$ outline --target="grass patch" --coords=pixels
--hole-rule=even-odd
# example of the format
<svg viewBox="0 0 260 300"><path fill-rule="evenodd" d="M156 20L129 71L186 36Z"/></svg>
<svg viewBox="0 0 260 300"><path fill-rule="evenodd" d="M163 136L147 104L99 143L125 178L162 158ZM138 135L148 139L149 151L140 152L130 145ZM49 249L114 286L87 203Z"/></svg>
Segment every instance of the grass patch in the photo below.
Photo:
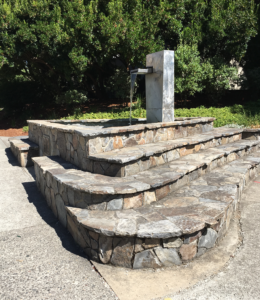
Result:
<svg viewBox="0 0 260 300"><path fill-rule="evenodd" d="M214 127L218 127L223 126L230 124L236 124L240 126L251 127L260 127L260 99L259 101L245 105L235 105L228 107L224 107L220 108L212 107L208 108L201 106L197 108L185 109L175 109L175 117L212 117L216 118L214 123ZM129 118L129 108L110 110L106 112L101 112L93 111L89 113L82 114L78 113L67 117L62 119L72 120L75 119L112 119ZM140 107L134 106L132 110L132 118L146 118L146 110Z"/></svg>
<svg viewBox="0 0 260 300"><path fill-rule="evenodd" d="M28 132L29 131L29 127L28 126L24 126L23 128L23 132Z"/></svg>

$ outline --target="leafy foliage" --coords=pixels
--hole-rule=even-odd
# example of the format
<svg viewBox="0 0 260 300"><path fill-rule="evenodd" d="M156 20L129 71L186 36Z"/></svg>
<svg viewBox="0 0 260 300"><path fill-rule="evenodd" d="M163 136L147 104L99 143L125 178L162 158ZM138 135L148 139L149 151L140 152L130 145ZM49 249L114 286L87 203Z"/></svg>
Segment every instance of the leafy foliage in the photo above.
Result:
<svg viewBox="0 0 260 300"><path fill-rule="evenodd" d="M40 106L43 102L48 103L48 94L45 90L38 86L37 82L33 81L22 76L17 75L14 79L10 80L5 79L0 81L0 107L4 108L8 114L12 113L12 114L16 113L21 115L26 108L27 104L37 103L38 102Z"/></svg>
<svg viewBox="0 0 260 300"><path fill-rule="evenodd" d="M231 83L239 80L236 67L233 67L225 63L221 57L216 57L207 60L208 62L207 75L204 81L204 90L208 95L212 104L216 104L218 100L219 100L226 90L228 90L232 84Z"/></svg>
<svg viewBox="0 0 260 300"><path fill-rule="evenodd" d="M240 59L245 53L249 39L256 34L256 19L254 2L247 0L148 0L106 0L0 0L0 81L7 80L13 81L17 75L25 77L28 82L34 82L40 91L47 94L49 99L64 99L59 101L78 101L79 97L75 94L75 99L70 98L76 90L90 97L103 97L112 93L116 98L126 95L123 82L120 88L117 79L120 73L125 77L128 71L133 67L144 65L146 54L166 49L176 49L181 39L188 44L197 44L202 62L219 56L226 65L232 58ZM186 95L202 88L200 74L204 79L203 70L194 75L200 78L192 78L191 87L187 86ZM198 60L193 57L198 71Z"/></svg>
<svg viewBox="0 0 260 300"><path fill-rule="evenodd" d="M204 87L203 82L207 79L207 74L212 67L209 63L202 63L200 58L198 49L196 44L192 45L184 44L180 44L175 53L175 77L176 75L175 84L175 92L181 94L182 98L186 100L188 96L192 96L197 92L201 92Z"/></svg>
<svg viewBox="0 0 260 300"><path fill-rule="evenodd" d="M175 91L180 94L183 100L187 100L187 96L193 96L197 92L205 91L210 98L211 104L215 103L223 95L224 91L230 88L230 82L234 82L238 80L237 69L225 63L220 57L216 57L209 59L202 60L201 58L196 44L190 45L181 43L175 52L175 73L176 77L175 82Z"/></svg>
<svg viewBox="0 0 260 300"><path fill-rule="evenodd" d="M87 97L85 92L80 92L76 90L68 90L70 91L66 91L64 95L58 96L56 98L56 103L59 104L71 105L72 106L76 104L81 104L87 101Z"/></svg>

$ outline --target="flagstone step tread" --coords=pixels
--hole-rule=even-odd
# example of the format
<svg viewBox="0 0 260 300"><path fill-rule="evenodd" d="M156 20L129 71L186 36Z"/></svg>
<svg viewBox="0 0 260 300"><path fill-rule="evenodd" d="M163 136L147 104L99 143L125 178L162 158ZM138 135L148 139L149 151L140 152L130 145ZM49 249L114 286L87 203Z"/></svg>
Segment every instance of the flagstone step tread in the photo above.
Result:
<svg viewBox="0 0 260 300"><path fill-rule="evenodd" d="M148 197L149 201L162 199L175 189L180 187L196 179L207 172L246 155L250 155L252 150L257 151L260 141L243 140L234 143L202 151L199 153L189 155L165 165L154 168L148 171L142 172L137 175L124 178L112 177L90 173L79 170L73 165L65 161L59 157L41 157L33 158L35 165L36 179L39 184L41 182L49 188L53 189L58 184L64 188L72 190L74 194L74 199L70 204L77 207L88 207L92 209L108 210L108 201L117 202L121 202L121 206L130 208L134 205L145 205L144 197ZM42 186L42 193L45 193L45 186ZM76 194L78 199L76 202Z"/></svg>
<svg viewBox="0 0 260 300"><path fill-rule="evenodd" d="M193 135L188 137L160 142L141 145L137 145L114 150L89 156L90 159L98 161L104 161L112 163L123 164L140 159L140 158L152 156L157 154L161 154L168 151L186 146L194 145L198 144L223 137L237 135L243 132L243 129L225 128L221 127L205 133Z"/></svg>
<svg viewBox="0 0 260 300"><path fill-rule="evenodd" d="M223 218L231 206L235 209L241 193L239 191L245 187L246 176L254 178L259 170L260 158L260 152L256 152L253 156L237 160L202 177L192 182L190 186L186 186L177 192L171 194L163 200L140 208L134 209L114 211L90 211L86 209L76 208L67 206L66 209L73 218L81 225L87 229L106 236L149 238L165 239L194 233L206 227L216 226L221 218Z"/></svg>
<svg viewBox="0 0 260 300"><path fill-rule="evenodd" d="M23 150L35 149L35 150L39 149L39 146L35 143L29 140L31 139L27 138L24 138L22 137L18 139L17 137L13 137L8 139L11 145L12 147L12 145L18 149L22 151Z"/></svg>
<svg viewBox="0 0 260 300"><path fill-rule="evenodd" d="M30 138L18 137L13 137L8 139L10 143L10 147L12 152L16 158L18 162L21 167L28 167L33 165L32 157L36 157L39 156L39 146L33 142L28 139Z"/></svg>
<svg viewBox="0 0 260 300"><path fill-rule="evenodd" d="M140 182L147 183L154 188L161 186L178 179L187 174L191 172L204 166L205 167L210 166L210 164L216 160L234 153L234 154L245 149L250 148L254 146L259 145L260 141L252 140L241 140L236 142L224 145L219 146L214 148L210 148L206 150L202 150L197 153L188 155L178 159L166 164L158 166L149 170L138 173L138 174L127 177L128 178L134 178ZM238 158L243 154L238 154Z"/></svg>

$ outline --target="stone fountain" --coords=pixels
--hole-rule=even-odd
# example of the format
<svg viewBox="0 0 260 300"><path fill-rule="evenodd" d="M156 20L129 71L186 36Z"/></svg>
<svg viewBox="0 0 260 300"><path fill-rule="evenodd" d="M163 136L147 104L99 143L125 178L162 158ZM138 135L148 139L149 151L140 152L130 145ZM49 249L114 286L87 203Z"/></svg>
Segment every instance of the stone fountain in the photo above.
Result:
<svg viewBox="0 0 260 300"><path fill-rule="evenodd" d="M37 186L45 197L48 205L58 219L69 231L90 259L100 263L134 269L147 268L173 267L198 258L221 241L228 230L231 218L236 210L244 188L249 181L257 176L260 168L259 139L259 130L220 128L213 128L214 118L174 118L174 51L163 51L147 55L146 68L134 70L133 74L146 74L146 95L147 119L135 119L130 127L129 120L29 120L29 140L10 139L11 148L23 167L34 163Z"/></svg>
<svg viewBox="0 0 260 300"><path fill-rule="evenodd" d="M146 65L150 66L142 69L131 70L131 74L142 74L146 75L145 77L146 89L146 107L147 123L166 122L174 122L174 51L167 50L163 50L146 56Z"/></svg>

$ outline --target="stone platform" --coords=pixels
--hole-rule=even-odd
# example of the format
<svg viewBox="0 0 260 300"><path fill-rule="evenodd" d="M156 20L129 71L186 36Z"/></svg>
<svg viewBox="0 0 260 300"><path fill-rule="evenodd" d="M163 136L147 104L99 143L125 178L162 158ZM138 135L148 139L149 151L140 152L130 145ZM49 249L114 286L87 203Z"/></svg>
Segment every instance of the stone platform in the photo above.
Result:
<svg viewBox="0 0 260 300"><path fill-rule="evenodd" d="M240 199L245 185L259 173L260 159L258 132L242 129L219 128L213 129L213 118L190 118L168 123L141 124L129 126L108 127L97 122L95 127L87 126L88 122L67 122L29 121L29 137L39 143L40 151L45 156L33 158L37 184L48 204L63 225L67 227L76 241L93 261L129 268L155 268L179 265L202 255L209 249L218 244L228 230L230 221Z"/></svg>

